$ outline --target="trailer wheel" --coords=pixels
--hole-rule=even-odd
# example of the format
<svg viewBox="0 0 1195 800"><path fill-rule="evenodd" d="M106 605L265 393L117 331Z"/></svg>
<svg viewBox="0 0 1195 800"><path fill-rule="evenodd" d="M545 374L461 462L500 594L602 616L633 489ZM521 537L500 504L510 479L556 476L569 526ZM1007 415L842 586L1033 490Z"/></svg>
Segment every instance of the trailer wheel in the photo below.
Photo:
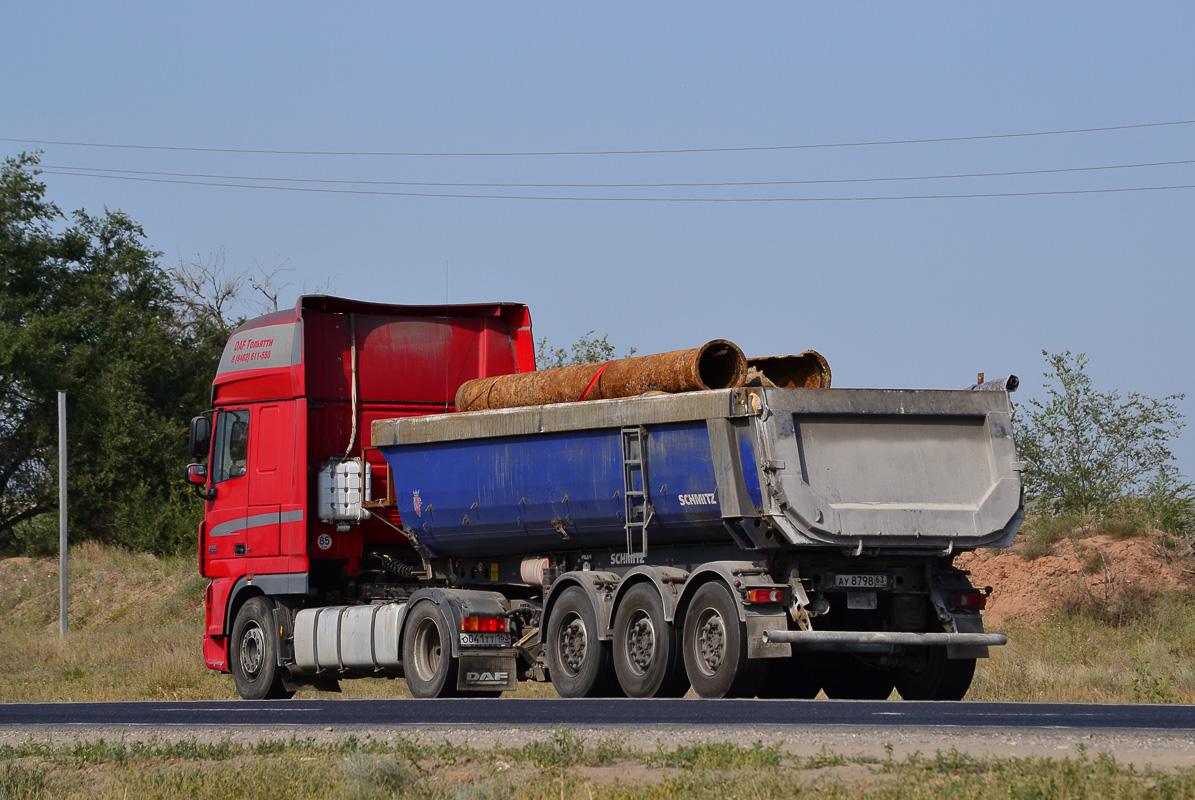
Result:
<svg viewBox="0 0 1195 800"><path fill-rule="evenodd" d="M565 589L551 611L545 644L551 681L559 695L566 698L607 696L618 693L611 661L611 648L609 642L601 642L596 612L586 592L579 587L573 586Z"/></svg>
<svg viewBox="0 0 1195 800"><path fill-rule="evenodd" d="M662 601L657 591L650 584L638 584L627 591L620 603L615 616L613 643L614 668L622 688L628 697L682 697L689 688L675 628L665 619Z"/></svg>
<svg viewBox="0 0 1195 800"><path fill-rule="evenodd" d="M894 687L894 675L892 670L882 669L866 663L851 655L845 655L835 658L829 659L822 677L822 688L828 698L833 699L862 700L886 700L891 694Z"/></svg>
<svg viewBox="0 0 1195 800"><path fill-rule="evenodd" d="M762 682L767 664L764 659L752 660L747 659L746 625L739 619L737 605L728 588L722 582L714 581L703 585L696 591L686 613L684 626L683 647L686 672L694 690L703 698L738 697L754 697Z"/></svg>
<svg viewBox="0 0 1195 800"><path fill-rule="evenodd" d="M901 668L894 671L896 689L904 700L928 700L955 701L963 699L970 687L977 662L974 658L954 660L948 659L945 647L931 647L926 655L926 664L920 669Z"/></svg>
<svg viewBox="0 0 1195 800"><path fill-rule="evenodd" d="M797 656L786 658L768 659L767 673L758 696L762 698L781 699L814 699L821 690L822 680L821 670L808 663L807 657Z"/></svg>
<svg viewBox="0 0 1195 800"><path fill-rule="evenodd" d="M241 697L248 700L273 699L288 699L295 693L284 688L282 670L278 664L279 641L274 624L271 601L259 595L246 601L239 611L233 626L230 647L229 663L237 690Z"/></svg>
<svg viewBox="0 0 1195 800"><path fill-rule="evenodd" d="M404 627L402 651L404 673L412 696L419 698L452 697L457 694L457 675L460 661L452 656L451 647L452 626L448 622L441 608L431 601L424 600L415 604Z"/></svg>

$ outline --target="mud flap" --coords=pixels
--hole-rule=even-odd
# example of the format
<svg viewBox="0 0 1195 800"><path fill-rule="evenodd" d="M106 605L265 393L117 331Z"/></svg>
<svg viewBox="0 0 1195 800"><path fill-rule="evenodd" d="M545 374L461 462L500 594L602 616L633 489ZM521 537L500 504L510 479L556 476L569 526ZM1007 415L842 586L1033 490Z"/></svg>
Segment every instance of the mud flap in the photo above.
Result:
<svg viewBox="0 0 1195 800"><path fill-rule="evenodd" d="M746 622L748 659L767 658L784 658L792 655L792 648L789 643L771 642L765 639L764 632L771 630L787 630L787 618L785 614L764 615L748 614Z"/></svg>
<svg viewBox="0 0 1195 800"><path fill-rule="evenodd" d="M947 650L947 658L952 660L978 658L989 658L989 648L984 645L948 645ZM954 618L957 633L983 633L984 629L982 619L979 615L963 614L955 613Z"/></svg>
<svg viewBox="0 0 1195 800"><path fill-rule="evenodd" d="M456 688L461 691L515 691L517 687L517 661L515 653L511 652L499 654L490 653L486 654L464 652L461 654Z"/></svg>

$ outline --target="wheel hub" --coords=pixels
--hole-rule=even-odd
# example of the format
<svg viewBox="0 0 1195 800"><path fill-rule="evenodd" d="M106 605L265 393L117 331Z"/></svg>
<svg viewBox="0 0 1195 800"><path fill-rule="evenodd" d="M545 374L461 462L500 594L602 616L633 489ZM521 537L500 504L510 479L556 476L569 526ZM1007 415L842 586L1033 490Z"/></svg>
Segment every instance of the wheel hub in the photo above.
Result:
<svg viewBox="0 0 1195 800"><path fill-rule="evenodd" d="M721 666L725 656L726 640L726 633L724 623L720 615L716 613L709 613L698 627L698 639L697 648L700 664L708 674L714 674Z"/></svg>
<svg viewBox="0 0 1195 800"><path fill-rule="evenodd" d="M654 659L655 639L654 627L649 617L645 614L639 614L630 624L627 631L627 652L630 664L638 674L644 674Z"/></svg>
<svg viewBox="0 0 1195 800"><path fill-rule="evenodd" d="M440 640L438 627L433 620L425 620L417 635L415 648L416 658L416 667L422 679L431 680L438 671L442 655L442 644Z"/></svg>
<svg viewBox="0 0 1195 800"><path fill-rule="evenodd" d="M264 635L260 627L254 624L247 627L243 633L240 646L239 659L243 674L247 677L254 678L258 675L263 665L265 645Z"/></svg>
<svg viewBox="0 0 1195 800"><path fill-rule="evenodd" d="M559 643L562 664L572 673L578 673L584 663L587 649L587 633L583 621L576 617L562 628Z"/></svg>

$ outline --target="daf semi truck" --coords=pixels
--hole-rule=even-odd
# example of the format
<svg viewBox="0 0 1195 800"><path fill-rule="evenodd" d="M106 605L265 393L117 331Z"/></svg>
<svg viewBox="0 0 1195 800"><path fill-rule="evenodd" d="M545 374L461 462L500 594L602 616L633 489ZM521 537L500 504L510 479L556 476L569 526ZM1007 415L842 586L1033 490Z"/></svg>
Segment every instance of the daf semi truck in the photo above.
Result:
<svg viewBox="0 0 1195 800"><path fill-rule="evenodd" d="M992 587L975 587L953 561L963 551L1009 545L1023 518L1021 471L1012 436L1011 377L961 390L830 389L830 368L818 354L750 360L722 339L691 351L569 370L536 370L530 315L519 303L407 307L307 295L294 307L245 322L227 342L212 388L212 409L191 421L188 479L206 503L198 538L200 572L208 579L203 655L209 668L231 673L242 698L286 698L302 687L333 690L350 678L404 678L414 697L497 696L524 680L550 681L560 696L701 697L809 697L962 699L980 659L1006 639L983 628L982 612Z"/></svg>

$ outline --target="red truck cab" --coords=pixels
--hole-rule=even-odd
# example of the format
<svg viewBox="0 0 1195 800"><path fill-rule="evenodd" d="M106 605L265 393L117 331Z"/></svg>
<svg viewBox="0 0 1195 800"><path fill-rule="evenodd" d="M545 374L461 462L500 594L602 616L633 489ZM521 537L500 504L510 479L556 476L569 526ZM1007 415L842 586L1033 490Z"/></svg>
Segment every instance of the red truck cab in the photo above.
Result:
<svg viewBox="0 0 1195 800"><path fill-rule="evenodd" d="M242 606L254 597L287 597L290 605L320 605L339 599L352 601L363 555L385 558L408 547L394 503L389 501L385 460L366 445L373 420L451 411L457 387L469 379L534 370L534 344L527 307L508 303L446 306L409 306L369 303L326 296L303 296L294 307L250 320L234 331L223 352L212 389L212 411L191 423L192 454L208 463L189 467L187 478L205 498L206 514L198 535L200 573L210 579L206 597L205 661L212 668L230 672L230 637ZM361 493L355 506L361 519L344 520L337 499ZM240 650L259 643L250 630Z"/></svg>

